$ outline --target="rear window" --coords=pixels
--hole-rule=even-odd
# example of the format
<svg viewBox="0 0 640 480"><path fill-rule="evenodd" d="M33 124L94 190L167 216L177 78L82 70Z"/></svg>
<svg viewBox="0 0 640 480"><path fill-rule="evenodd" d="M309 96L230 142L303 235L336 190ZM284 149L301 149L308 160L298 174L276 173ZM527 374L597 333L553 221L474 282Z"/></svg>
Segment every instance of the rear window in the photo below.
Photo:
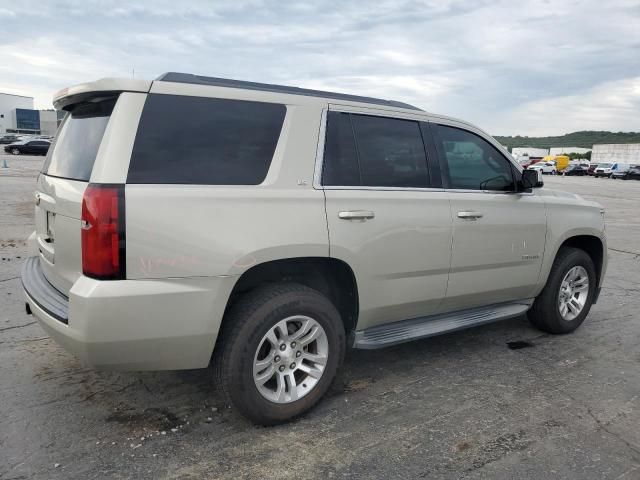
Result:
<svg viewBox="0 0 640 480"><path fill-rule="evenodd" d="M109 119L114 107L117 97L112 97L96 102L89 102L73 105L63 121L55 141L49 151L43 167L43 173L48 175L76 180L88 181Z"/></svg>
<svg viewBox="0 0 640 480"><path fill-rule="evenodd" d="M126 183L151 184L252 185L260 184L266 176L280 135L286 111L285 105L258 102L156 94L150 94L147 98L138 129Z"/></svg>

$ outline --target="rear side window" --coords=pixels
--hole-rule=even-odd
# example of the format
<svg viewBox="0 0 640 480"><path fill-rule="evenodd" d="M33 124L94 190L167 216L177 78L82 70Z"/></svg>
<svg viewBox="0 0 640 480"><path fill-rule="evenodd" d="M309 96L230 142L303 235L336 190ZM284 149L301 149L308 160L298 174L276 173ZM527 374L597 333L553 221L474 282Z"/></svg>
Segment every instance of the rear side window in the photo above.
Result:
<svg viewBox="0 0 640 480"><path fill-rule="evenodd" d="M43 166L43 173L53 176L83 181L88 181L108 122L116 101L117 96L97 102L89 102L73 105L63 121L54 142L49 150L47 158Z"/></svg>
<svg viewBox="0 0 640 480"><path fill-rule="evenodd" d="M355 142L349 113L329 112L327 119L326 136L324 155L323 176L323 184L334 186L361 186L360 172Z"/></svg>
<svg viewBox="0 0 640 480"><path fill-rule="evenodd" d="M286 112L285 105L257 102L156 94L149 94L140 121L129 168L127 183L150 184L259 185L266 176L279 138Z"/></svg>
<svg viewBox="0 0 640 480"><path fill-rule="evenodd" d="M428 187L429 183L426 154L419 123L415 121L335 112L329 112L328 119L323 172L323 185L417 188Z"/></svg>

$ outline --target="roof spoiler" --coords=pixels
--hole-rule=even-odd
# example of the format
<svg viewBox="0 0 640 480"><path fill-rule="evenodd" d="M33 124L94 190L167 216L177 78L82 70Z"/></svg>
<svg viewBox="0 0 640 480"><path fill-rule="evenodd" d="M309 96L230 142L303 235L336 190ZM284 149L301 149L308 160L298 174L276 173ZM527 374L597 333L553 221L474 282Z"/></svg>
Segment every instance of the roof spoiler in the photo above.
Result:
<svg viewBox="0 0 640 480"><path fill-rule="evenodd" d="M104 78L96 81L80 84L65 88L56 93L53 98L54 107L58 110L62 110L71 105L84 100L90 97L94 97L96 93L112 94L126 91L131 92L149 92L152 82L145 80L126 79L116 78Z"/></svg>

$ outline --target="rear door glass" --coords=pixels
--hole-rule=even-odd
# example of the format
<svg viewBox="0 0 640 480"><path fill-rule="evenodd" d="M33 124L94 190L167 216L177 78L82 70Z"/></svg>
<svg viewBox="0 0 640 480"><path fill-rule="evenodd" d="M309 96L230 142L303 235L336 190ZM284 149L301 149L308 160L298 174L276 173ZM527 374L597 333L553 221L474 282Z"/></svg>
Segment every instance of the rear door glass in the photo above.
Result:
<svg viewBox="0 0 640 480"><path fill-rule="evenodd" d="M323 186L357 186L407 188L424 188L430 186L425 147L419 123L411 120L334 112L328 112L323 172Z"/></svg>
<svg viewBox="0 0 640 480"><path fill-rule="evenodd" d="M150 94L147 98L138 129L126 183L135 184L255 185L262 183L266 176L276 148L286 112L286 105L280 104L223 99L156 94Z"/></svg>
<svg viewBox="0 0 640 480"><path fill-rule="evenodd" d="M56 138L49 151L42 170L47 175L83 181L89 181L98 150L111 114L113 110L117 97L113 97L97 102L89 102L73 105L63 121Z"/></svg>

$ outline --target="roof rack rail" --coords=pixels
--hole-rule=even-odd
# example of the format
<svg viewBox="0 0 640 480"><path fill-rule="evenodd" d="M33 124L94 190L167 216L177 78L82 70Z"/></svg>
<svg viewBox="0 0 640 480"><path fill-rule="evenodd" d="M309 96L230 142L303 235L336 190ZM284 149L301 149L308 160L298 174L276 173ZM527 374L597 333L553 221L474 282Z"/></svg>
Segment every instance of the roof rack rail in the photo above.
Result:
<svg viewBox="0 0 640 480"><path fill-rule="evenodd" d="M159 76L156 80L167 82L195 84L253 90L290 94L296 95L318 97L357 102L407 109L422 111L420 108L401 102L354 95L300 88L296 87L278 85L204 76L192 74L173 72L168 72Z"/></svg>

